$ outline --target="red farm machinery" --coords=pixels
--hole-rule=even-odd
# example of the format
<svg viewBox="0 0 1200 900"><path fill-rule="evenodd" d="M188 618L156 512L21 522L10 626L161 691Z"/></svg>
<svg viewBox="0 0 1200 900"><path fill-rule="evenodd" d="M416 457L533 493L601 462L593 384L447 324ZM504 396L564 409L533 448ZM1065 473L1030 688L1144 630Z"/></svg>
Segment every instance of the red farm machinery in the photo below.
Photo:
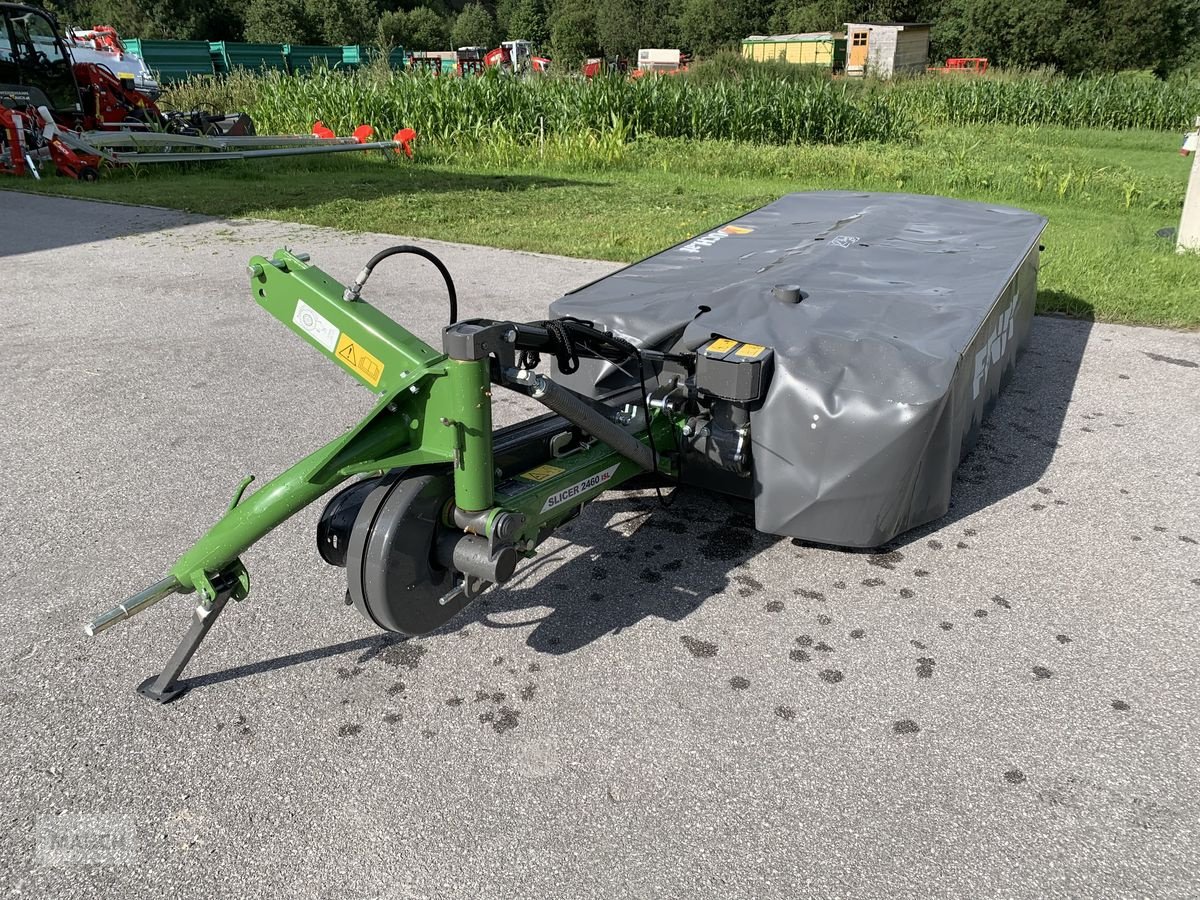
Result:
<svg viewBox="0 0 1200 900"><path fill-rule="evenodd" d="M411 156L415 132L405 128L389 140L375 141L370 126L360 126L351 137L338 137L318 122L311 135L258 135L250 118L243 113L169 112L161 109L152 94L140 89L135 80L117 75L106 65L74 56L54 17L39 8L0 2L0 174L39 176L46 164L59 174L85 181L95 181L104 165L207 161L369 150L393 151Z"/></svg>

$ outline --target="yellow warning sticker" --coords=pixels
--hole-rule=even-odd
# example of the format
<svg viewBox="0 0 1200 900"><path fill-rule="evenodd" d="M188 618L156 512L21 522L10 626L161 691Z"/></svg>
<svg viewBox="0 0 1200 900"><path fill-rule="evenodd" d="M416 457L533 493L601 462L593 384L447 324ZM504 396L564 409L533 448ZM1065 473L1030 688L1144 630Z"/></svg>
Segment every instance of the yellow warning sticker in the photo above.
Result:
<svg viewBox="0 0 1200 900"><path fill-rule="evenodd" d="M549 464L545 464L521 474L521 478L536 482L543 482L564 473L565 469L559 468Z"/></svg>
<svg viewBox="0 0 1200 900"><path fill-rule="evenodd" d="M737 346L738 342L727 338L720 338L712 342L707 349L709 352L724 353Z"/></svg>
<svg viewBox="0 0 1200 900"><path fill-rule="evenodd" d="M745 235L753 232L754 228L743 226L727 225L719 230L728 235Z"/></svg>
<svg viewBox="0 0 1200 900"><path fill-rule="evenodd" d="M335 353L336 358L373 387L377 387L384 368L383 363L344 333L342 333L336 346Z"/></svg>
<svg viewBox="0 0 1200 900"><path fill-rule="evenodd" d="M739 357L754 358L762 354L767 349L765 346L747 343L738 349L734 355Z"/></svg>

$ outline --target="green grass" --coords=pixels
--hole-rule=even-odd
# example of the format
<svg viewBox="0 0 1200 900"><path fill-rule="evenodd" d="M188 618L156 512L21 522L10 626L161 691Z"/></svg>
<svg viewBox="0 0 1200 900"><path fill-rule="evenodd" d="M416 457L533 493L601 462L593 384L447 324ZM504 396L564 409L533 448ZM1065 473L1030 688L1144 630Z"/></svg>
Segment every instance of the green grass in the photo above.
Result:
<svg viewBox="0 0 1200 900"><path fill-rule="evenodd" d="M345 156L192 167L185 173L166 167L108 173L100 183L88 185L53 178L20 186L48 192L181 208L212 215L256 217L621 261L638 259L791 191L826 189L881 190L936 194L1024 207L1048 216L1039 299L1040 310L1112 321L1189 328L1200 328L1200 257L1175 255L1172 241L1155 236L1158 228L1177 225L1191 159L1178 156L1178 136L1156 132L977 126L928 130L911 144L760 146L727 142L645 139L588 149L572 139L549 139L540 147L500 135L488 145L423 145L414 163Z"/></svg>

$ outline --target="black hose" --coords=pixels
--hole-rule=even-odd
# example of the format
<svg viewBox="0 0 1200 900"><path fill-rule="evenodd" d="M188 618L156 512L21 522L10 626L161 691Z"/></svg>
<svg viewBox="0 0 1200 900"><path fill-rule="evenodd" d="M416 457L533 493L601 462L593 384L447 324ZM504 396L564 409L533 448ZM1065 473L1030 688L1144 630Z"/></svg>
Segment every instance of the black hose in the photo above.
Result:
<svg viewBox="0 0 1200 900"><path fill-rule="evenodd" d="M397 245L376 253L366 264L351 287L346 290L344 297L347 301L357 300L362 289L376 265L386 258L401 254L411 254L419 256L431 262L443 277L448 295L450 325L456 324L458 317L457 294L451 274L443 262L432 252L414 245Z"/></svg>

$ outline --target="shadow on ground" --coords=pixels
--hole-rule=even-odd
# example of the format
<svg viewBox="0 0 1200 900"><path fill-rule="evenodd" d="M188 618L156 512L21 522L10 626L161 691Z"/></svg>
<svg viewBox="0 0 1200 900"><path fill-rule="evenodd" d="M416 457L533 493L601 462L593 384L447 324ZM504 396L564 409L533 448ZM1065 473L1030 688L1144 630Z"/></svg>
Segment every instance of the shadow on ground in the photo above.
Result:
<svg viewBox="0 0 1200 900"><path fill-rule="evenodd" d="M553 655L568 654L651 617L673 621L685 619L711 597L730 589L753 594L764 587L738 571L751 558L789 539L756 532L751 503L684 487L675 493L669 506L662 506L654 496L613 492L592 503L583 517L563 528L558 535L571 542L527 563L502 590L493 590L431 637L453 633L473 624L494 628L532 628L526 643L531 649ZM1091 322L1051 317L1037 317L1030 343L1012 378L984 425L978 442L957 469L950 511L942 518L904 534L888 546L870 551L846 550L847 555L877 554L906 546L1037 483L1053 458L1091 329ZM359 653L363 663L406 639L384 633L192 678L188 686L202 687L348 653Z"/></svg>
<svg viewBox="0 0 1200 900"><path fill-rule="evenodd" d="M210 217L235 218L275 212L304 210L320 206L345 207L349 214L356 204L393 199L398 203L447 204L446 215L468 215L470 203L453 204L446 196L521 192L604 184L530 175L500 175L443 171L422 167L365 167L263 172L226 163L216 168L193 167L185 171L182 165L133 177L121 172L92 185L61 179L49 180L29 192L2 192L0 202L22 223L20 227L4 227L0 234L0 257L120 237L209 221ZM245 190L230 193L230 184L245 184ZM75 200L93 200L109 202L78 204Z"/></svg>

